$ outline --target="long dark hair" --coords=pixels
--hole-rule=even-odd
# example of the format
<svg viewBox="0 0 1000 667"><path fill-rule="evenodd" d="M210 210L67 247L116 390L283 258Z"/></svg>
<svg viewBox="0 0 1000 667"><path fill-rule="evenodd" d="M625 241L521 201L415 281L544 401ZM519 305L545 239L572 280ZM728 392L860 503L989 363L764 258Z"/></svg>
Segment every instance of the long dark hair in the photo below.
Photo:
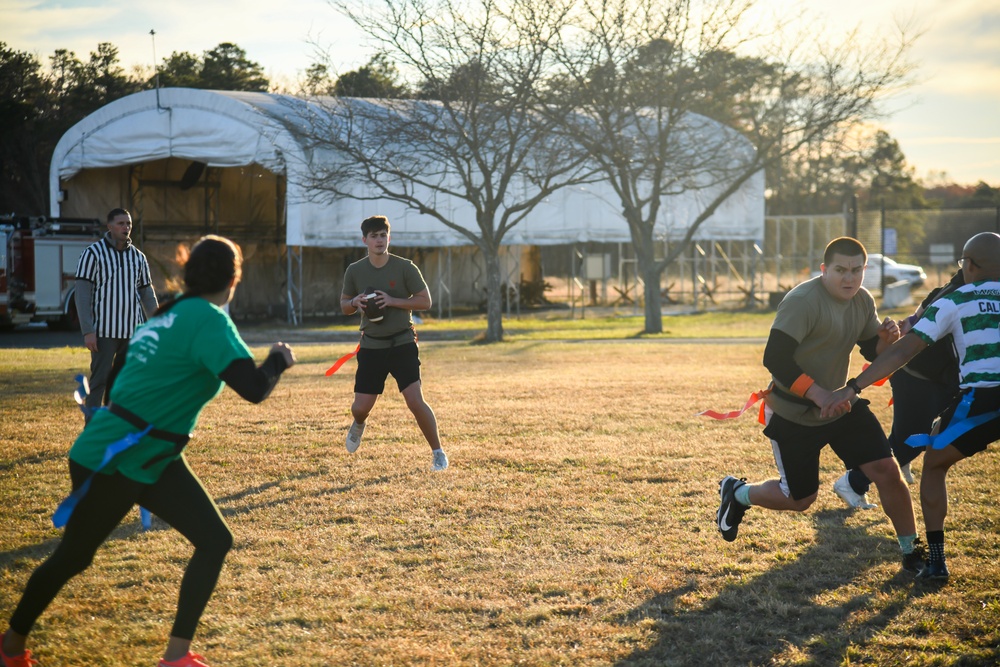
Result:
<svg viewBox="0 0 1000 667"><path fill-rule="evenodd" d="M164 313L183 299L215 293L225 289L234 278L240 281L243 257L239 246L227 238L215 235L208 235L201 238L192 248L184 266L184 280L185 288L182 294L160 305L154 316Z"/></svg>

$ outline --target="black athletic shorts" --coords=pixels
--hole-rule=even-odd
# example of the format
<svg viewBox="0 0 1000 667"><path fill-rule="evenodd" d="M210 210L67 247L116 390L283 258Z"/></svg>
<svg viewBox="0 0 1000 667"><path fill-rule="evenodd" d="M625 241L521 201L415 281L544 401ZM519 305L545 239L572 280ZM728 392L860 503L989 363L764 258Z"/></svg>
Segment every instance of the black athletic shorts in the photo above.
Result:
<svg viewBox="0 0 1000 667"><path fill-rule="evenodd" d="M417 344L413 342L388 348L375 349L362 347L358 352L357 357L358 364L355 381L355 393L378 395L383 393L387 377L390 373L395 379L400 392L415 382L420 380L420 363Z"/></svg>
<svg viewBox="0 0 1000 667"><path fill-rule="evenodd" d="M994 418L976 427L957 437L951 444L967 457L985 450L990 443L1000 440L1000 418ZM986 413L1000 410L1000 387L974 388L973 401L968 413L969 418ZM957 395L952 402L941 414L939 431L943 431L950 425L956 409L970 390L964 390L961 394Z"/></svg>
<svg viewBox="0 0 1000 667"><path fill-rule="evenodd" d="M795 500L807 498L818 491L820 452L828 443L849 470L864 464L892 456L887 438L878 420L872 412L866 399L858 399L853 405L851 411L830 423L816 426L805 426L792 422L772 413L763 432L771 440L776 463L779 469L783 489Z"/></svg>

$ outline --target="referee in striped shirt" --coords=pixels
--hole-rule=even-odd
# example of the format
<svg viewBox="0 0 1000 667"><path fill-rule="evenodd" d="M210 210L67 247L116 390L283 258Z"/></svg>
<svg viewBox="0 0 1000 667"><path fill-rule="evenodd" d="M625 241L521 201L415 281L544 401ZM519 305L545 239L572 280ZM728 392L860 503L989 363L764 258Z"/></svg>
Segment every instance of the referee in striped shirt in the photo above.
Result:
<svg viewBox="0 0 1000 667"><path fill-rule="evenodd" d="M87 407L92 411L107 403L114 378L124 363L128 343L136 327L146 321L147 315L153 313L158 305L151 281L149 266L145 255L131 243L132 220L129 211L116 207L107 214L108 231L103 238L86 248L80 256L76 274L75 301L86 348L91 351L91 363L90 392L87 398Z"/></svg>

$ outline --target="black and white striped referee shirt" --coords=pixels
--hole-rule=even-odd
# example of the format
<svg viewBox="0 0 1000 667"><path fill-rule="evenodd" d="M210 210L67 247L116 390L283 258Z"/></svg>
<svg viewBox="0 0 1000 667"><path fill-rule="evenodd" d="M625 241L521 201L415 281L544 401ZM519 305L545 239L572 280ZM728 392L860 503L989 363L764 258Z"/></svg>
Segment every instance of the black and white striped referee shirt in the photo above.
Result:
<svg viewBox="0 0 1000 667"><path fill-rule="evenodd" d="M105 237L86 248L79 258L76 279L89 281L94 284L93 314L97 336L101 338L130 338L136 327L147 320L139 296L139 289L151 285L150 269L145 255L129 241L125 249L120 251L115 248L109 233Z"/></svg>

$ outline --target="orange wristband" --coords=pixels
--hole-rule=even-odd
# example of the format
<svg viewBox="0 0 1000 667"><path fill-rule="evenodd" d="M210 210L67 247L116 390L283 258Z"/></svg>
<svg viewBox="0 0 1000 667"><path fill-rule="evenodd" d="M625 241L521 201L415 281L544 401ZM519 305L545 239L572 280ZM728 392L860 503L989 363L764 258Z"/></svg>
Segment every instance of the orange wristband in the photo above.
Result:
<svg viewBox="0 0 1000 667"><path fill-rule="evenodd" d="M804 397L809 388L815 383L814 379L802 373L790 387L790 391L797 396Z"/></svg>

